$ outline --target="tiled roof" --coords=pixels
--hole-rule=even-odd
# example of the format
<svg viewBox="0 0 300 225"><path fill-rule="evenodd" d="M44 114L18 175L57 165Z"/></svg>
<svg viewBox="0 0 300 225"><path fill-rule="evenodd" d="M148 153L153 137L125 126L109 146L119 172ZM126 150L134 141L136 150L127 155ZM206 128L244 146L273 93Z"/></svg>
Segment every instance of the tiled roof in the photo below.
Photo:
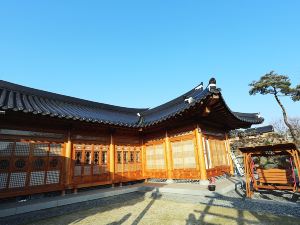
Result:
<svg viewBox="0 0 300 225"><path fill-rule="evenodd" d="M62 95L39 90L23 86L0 80L0 110L6 110L21 111L25 113L29 113L74 120L130 127L144 127L153 125L169 119L188 110L208 97L214 94L219 94L224 102L219 89L201 88L196 88L169 102L151 109L139 108L127 108L89 101ZM256 114L240 113L232 112L226 104L225 107L228 111L236 120L249 123L249 125L261 123L264 120Z"/></svg>

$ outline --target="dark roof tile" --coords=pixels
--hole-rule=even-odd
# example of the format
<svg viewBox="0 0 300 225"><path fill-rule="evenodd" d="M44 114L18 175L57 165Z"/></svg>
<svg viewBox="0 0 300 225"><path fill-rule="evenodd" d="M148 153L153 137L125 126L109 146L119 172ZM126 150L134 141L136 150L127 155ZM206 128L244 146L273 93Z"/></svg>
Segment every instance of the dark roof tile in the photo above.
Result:
<svg viewBox="0 0 300 225"><path fill-rule="evenodd" d="M232 115L237 121L241 121L249 124L260 123L264 120L256 114L252 114L232 112L223 99L219 89L210 90L208 89L196 88L166 103L152 109L138 108L127 108L89 101L71 97L48 92L22 86L4 81L0 81L0 107L4 110L12 109L16 111L21 111L28 113L47 115L55 117L98 123L131 127L144 127L156 124L182 114L184 112L192 108L203 101L208 97L214 94L220 95L221 99L224 103L228 113ZM137 115L139 112L140 116Z"/></svg>

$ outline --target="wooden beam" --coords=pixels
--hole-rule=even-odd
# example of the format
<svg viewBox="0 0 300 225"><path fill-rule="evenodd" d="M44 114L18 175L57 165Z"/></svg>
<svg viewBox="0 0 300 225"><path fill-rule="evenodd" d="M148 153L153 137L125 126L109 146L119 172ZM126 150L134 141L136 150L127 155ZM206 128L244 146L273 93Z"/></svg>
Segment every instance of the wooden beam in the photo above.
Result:
<svg viewBox="0 0 300 225"><path fill-rule="evenodd" d="M204 148L202 140L202 133L198 130L200 130L199 126L197 124L197 127L194 132L195 132L196 141L197 145L198 154L199 158L200 178L202 180L207 180L207 173L205 163Z"/></svg>

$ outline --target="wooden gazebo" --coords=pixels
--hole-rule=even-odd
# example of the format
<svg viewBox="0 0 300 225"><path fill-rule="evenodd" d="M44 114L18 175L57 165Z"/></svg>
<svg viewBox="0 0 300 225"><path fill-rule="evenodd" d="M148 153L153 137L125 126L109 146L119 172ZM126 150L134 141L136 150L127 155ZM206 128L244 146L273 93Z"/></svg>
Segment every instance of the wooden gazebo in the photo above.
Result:
<svg viewBox="0 0 300 225"><path fill-rule="evenodd" d="M285 144L281 144L261 146L240 148L240 150L244 155L244 161L246 180L246 195L251 198L253 194L253 190L257 191L261 189L276 190L290 190L295 192L298 191L298 183L295 169L299 174L300 163L299 152L296 147L294 143L287 143ZM260 157L263 156L267 157L274 156L285 156L289 157L289 164L290 164L288 168L278 168L264 169L261 167L255 167L253 160L253 157Z"/></svg>

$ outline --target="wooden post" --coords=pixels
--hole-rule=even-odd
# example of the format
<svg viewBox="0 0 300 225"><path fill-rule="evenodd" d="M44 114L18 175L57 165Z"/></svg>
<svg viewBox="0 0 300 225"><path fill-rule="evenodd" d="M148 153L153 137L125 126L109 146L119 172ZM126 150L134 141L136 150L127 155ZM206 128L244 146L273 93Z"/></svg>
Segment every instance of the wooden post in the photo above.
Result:
<svg viewBox="0 0 300 225"><path fill-rule="evenodd" d="M196 168L198 172L198 175L201 179L200 169L201 171L199 157L198 144L196 136L197 136L196 129L194 131L194 152L195 156ZM205 165L206 167L206 164Z"/></svg>
<svg viewBox="0 0 300 225"><path fill-rule="evenodd" d="M251 172L249 166L249 154L245 153L244 156L245 173L246 177L246 196L249 198L253 197L252 196L252 194L250 184L250 174Z"/></svg>
<svg viewBox="0 0 300 225"><path fill-rule="evenodd" d="M165 147L166 161L167 173L167 177L168 179L172 179L172 157L170 145L170 142L167 131L166 130L165 143Z"/></svg>
<svg viewBox="0 0 300 225"><path fill-rule="evenodd" d="M109 154L110 154L109 159L109 170L111 177L112 186L114 187L115 171L115 154L114 139L113 135L111 132L110 139Z"/></svg>
<svg viewBox="0 0 300 225"><path fill-rule="evenodd" d="M197 124L197 127L194 132L195 132L196 141L197 143L197 147L199 159L200 176L200 180L204 180L203 181L207 180L207 173L205 163L204 148L202 140L202 133L198 130L200 130L199 126Z"/></svg>
<svg viewBox="0 0 300 225"><path fill-rule="evenodd" d="M228 153L227 157L229 157L230 167L230 174L233 175L234 175L233 160L232 162L231 153L230 144L227 133L226 136L226 142Z"/></svg>
<svg viewBox="0 0 300 225"><path fill-rule="evenodd" d="M72 181L72 171L70 170L74 169L72 167L72 146L71 137L71 133L70 128L68 132L68 137L66 145L65 156L65 187L71 186L70 185Z"/></svg>
<svg viewBox="0 0 300 225"><path fill-rule="evenodd" d="M145 149L144 140L142 137L141 142L141 156L139 157L141 157L140 161L141 159L142 171L142 177L147 179L145 176L146 159L145 154Z"/></svg>

